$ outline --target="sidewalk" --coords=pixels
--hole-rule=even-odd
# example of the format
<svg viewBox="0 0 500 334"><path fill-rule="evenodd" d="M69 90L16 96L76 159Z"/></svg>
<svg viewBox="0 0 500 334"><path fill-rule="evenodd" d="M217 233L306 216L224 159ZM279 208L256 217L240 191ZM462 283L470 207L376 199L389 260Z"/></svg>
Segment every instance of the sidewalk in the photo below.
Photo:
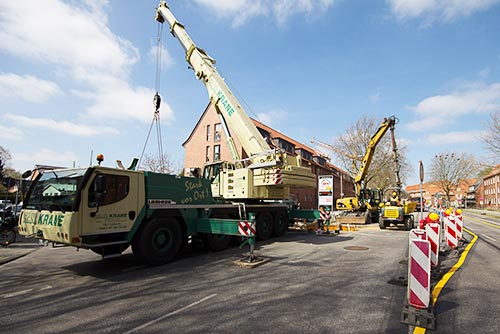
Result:
<svg viewBox="0 0 500 334"><path fill-rule="evenodd" d="M489 210L481 209L464 209L465 214L466 213L469 212L483 215L496 217L500 217L500 211Z"/></svg>
<svg viewBox="0 0 500 334"><path fill-rule="evenodd" d="M7 246L0 246L0 265L13 261L19 258L29 254L44 246L38 243L38 239L32 239L34 238L27 239L22 236L18 236L16 242Z"/></svg>

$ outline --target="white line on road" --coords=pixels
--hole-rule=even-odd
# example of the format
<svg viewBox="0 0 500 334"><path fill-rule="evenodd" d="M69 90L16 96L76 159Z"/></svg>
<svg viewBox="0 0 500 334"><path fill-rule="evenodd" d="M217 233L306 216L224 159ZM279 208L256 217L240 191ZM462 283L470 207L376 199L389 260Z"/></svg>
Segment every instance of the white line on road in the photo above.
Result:
<svg viewBox="0 0 500 334"><path fill-rule="evenodd" d="M128 334L136 332L144 328L160 321L188 309L201 303L218 295L216 294L212 294L198 301L194 302L175 311L169 313L158 318L148 322L144 324L126 332L123 334Z"/></svg>
<svg viewBox="0 0 500 334"><path fill-rule="evenodd" d="M492 241L496 242L496 239L493 238L483 233L482 236Z"/></svg>
<svg viewBox="0 0 500 334"><path fill-rule="evenodd" d="M3 295L1 296L4 298L9 298L21 295L26 294L32 291L34 289L30 288L32 289L28 289L15 292Z"/></svg>

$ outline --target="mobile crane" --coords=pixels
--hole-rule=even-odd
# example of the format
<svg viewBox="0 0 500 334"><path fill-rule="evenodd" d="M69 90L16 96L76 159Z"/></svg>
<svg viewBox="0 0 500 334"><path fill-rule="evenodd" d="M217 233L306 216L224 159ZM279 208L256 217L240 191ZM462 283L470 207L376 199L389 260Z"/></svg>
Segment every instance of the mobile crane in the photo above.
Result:
<svg viewBox="0 0 500 334"><path fill-rule="evenodd" d="M371 138L364 156L362 160L354 181L356 197L347 197L341 198L336 201L336 208L347 213L354 213L356 217L360 217L364 213L362 220L355 218L355 223L365 223L378 222L380 210L379 205L382 198L382 193L380 189L367 189L364 184L365 178L373 157L376 147L389 128L393 134L397 119L394 115L384 119L373 136Z"/></svg>
<svg viewBox="0 0 500 334"><path fill-rule="evenodd" d="M290 187L313 187L316 181L309 167L302 167L300 157L293 157L280 150L270 148L246 114L213 66L215 61L193 43L181 25L162 0L156 12L156 19L161 22L168 21L174 34L186 50L186 58L197 78L203 82L209 93L209 97L220 113L222 119L234 130L248 155L248 159L238 160L237 154L233 154L235 162L222 162L217 166L208 166L204 173L208 178L186 177L135 170L135 163L129 169L102 167L103 155L98 155L98 165L85 168L59 169L38 173L26 195L18 224L19 234L46 240L53 243L91 250L105 258L119 255L130 246L134 255L140 260L153 265L163 264L171 261L189 240L202 240L212 251L226 248L232 237L248 237L247 242L252 244L255 239L255 225L258 236L263 239L284 234L288 225L289 204L285 204ZM155 94L155 105L160 101Z"/></svg>
<svg viewBox="0 0 500 334"><path fill-rule="evenodd" d="M309 167L302 166L300 157L290 156L282 149L272 149L258 130L216 69L214 58L210 57L207 52L195 45L182 24L178 22L165 1L161 1L159 5L155 19L161 23L167 22L172 32L186 52L186 59L197 79L201 81L206 88L211 102L215 107L221 119L222 126L228 138L228 142L234 161L230 163L222 162L216 165L211 164L206 166L203 174L212 178L214 182L212 188L214 196L229 199L247 200L251 199L264 200L288 198L290 187L314 187L316 180ZM235 134L249 158L244 160L240 160L235 148L229 130Z"/></svg>

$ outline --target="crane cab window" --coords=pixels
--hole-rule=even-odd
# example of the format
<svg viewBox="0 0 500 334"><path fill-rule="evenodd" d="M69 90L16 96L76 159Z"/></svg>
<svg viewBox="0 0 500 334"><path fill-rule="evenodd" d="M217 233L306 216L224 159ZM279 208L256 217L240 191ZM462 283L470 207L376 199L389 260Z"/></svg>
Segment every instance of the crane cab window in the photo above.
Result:
<svg viewBox="0 0 500 334"><path fill-rule="evenodd" d="M88 198L88 206L92 207L108 205L115 203L125 198L129 192L129 177L127 176L106 174L99 174L94 179L89 189Z"/></svg>

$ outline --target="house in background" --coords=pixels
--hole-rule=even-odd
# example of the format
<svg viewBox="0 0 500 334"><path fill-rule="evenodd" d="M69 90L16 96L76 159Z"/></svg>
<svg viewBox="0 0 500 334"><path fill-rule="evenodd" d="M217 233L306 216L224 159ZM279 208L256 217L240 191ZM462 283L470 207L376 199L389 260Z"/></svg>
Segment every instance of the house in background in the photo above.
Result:
<svg viewBox="0 0 500 334"><path fill-rule="evenodd" d="M185 149L184 168L184 175L189 175L194 168L202 169L205 163L220 161L233 161L220 118L212 104L209 103L188 138L182 145ZM355 196L353 178L346 172L330 163L327 157L314 149L298 142L291 138L256 120L252 119L254 124L270 146L280 148L291 155L300 157L303 166L310 166L314 175L334 175L334 201L343 196ZM316 209L318 204L317 184L315 189L303 188L297 188L291 189L291 199L300 204L302 209ZM243 149L236 136L232 136L237 151L242 159L249 157Z"/></svg>
<svg viewBox="0 0 500 334"><path fill-rule="evenodd" d="M446 196L445 191L441 188L437 182L422 183L422 193L423 201L427 207L438 207L446 204ZM457 207L466 207L466 198L473 195L469 192L471 186L475 184L479 179L473 178L471 179L466 179L461 181L457 187L450 192L449 197L449 205ZM410 185L406 187L406 191L410 194L412 200L416 201L420 199L420 183L415 185Z"/></svg>
<svg viewBox="0 0 500 334"><path fill-rule="evenodd" d="M483 201L480 197L480 203L481 207L499 210L500 206L500 163L487 175L483 179L484 194Z"/></svg>

